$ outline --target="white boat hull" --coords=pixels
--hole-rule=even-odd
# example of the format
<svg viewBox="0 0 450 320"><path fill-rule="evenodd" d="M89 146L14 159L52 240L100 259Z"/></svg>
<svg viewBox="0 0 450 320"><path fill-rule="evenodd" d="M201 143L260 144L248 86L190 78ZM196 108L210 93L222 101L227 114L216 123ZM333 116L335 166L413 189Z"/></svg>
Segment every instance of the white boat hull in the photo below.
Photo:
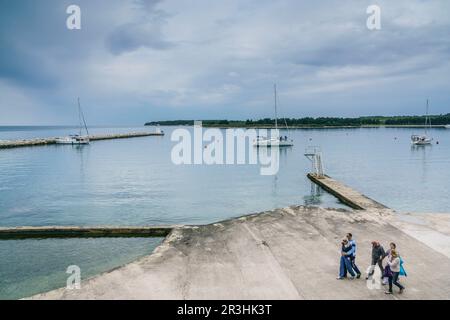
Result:
<svg viewBox="0 0 450 320"><path fill-rule="evenodd" d="M282 141L278 139L265 139L263 140L256 140L253 145L256 147L288 147L293 146L293 142L292 141L284 140Z"/></svg>
<svg viewBox="0 0 450 320"><path fill-rule="evenodd" d="M412 142L413 145L429 145L433 142L429 141L422 141L418 142Z"/></svg>
<svg viewBox="0 0 450 320"><path fill-rule="evenodd" d="M55 140L56 144L71 145L86 145L90 143L89 137L71 136L68 137L58 138Z"/></svg>
<svg viewBox="0 0 450 320"><path fill-rule="evenodd" d="M414 135L412 136L411 137L411 143L414 145L427 145L431 144L433 139L426 136L420 136Z"/></svg>

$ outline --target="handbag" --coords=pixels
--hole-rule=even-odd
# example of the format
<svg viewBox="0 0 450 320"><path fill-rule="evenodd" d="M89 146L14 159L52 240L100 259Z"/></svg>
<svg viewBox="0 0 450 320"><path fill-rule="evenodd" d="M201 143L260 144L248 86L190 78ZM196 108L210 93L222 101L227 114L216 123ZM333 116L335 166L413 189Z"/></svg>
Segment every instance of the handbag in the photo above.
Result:
<svg viewBox="0 0 450 320"><path fill-rule="evenodd" d="M386 266L384 270L383 277L387 277L388 278L393 277L393 274L389 265L387 266Z"/></svg>

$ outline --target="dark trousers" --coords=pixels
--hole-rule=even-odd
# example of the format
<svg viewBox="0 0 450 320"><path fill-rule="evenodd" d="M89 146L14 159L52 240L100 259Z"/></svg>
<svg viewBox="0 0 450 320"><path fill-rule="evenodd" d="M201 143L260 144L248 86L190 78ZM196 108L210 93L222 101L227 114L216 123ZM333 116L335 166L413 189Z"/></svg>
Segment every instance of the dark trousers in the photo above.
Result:
<svg viewBox="0 0 450 320"><path fill-rule="evenodd" d="M361 273L359 269L356 264L356 258L355 256L351 256L350 259L353 270L357 273L356 274L360 275Z"/></svg>
<svg viewBox="0 0 450 320"><path fill-rule="evenodd" d="M370 271L368 275L371 276L374 274L375 268L378 263L378 266L381 272L381 275L383 275L384 271L382 261L380 258L378 261L372 261L372 263Z"/></svg>
<svg viewBox="0 0 450 320"><path fill-rule="evenodd" d="M347 272L349 272L351 276L355 276L355 274L352 268L352 265L350 259L346 257L342 256L341 255L340 262L340 270L339 275L342 279L343 278L347 276Z"/></svg>
<svg viewBox="0 0 450 320"><path fill-rule="evenodd" d="M400 289L404 289L404 287L398 282L399 276L399 272L392 272L393 275L392 276L388 278L389 284L389 292L393 293L392 292L392 286L393 284L397 286Z"/></svg>

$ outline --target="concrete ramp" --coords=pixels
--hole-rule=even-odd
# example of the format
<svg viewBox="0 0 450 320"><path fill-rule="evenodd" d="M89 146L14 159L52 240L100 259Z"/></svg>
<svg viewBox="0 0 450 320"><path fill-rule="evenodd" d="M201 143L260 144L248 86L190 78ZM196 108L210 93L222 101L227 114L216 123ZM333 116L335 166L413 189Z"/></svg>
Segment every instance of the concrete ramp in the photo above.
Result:
<svg viewBox="0 0 450 320"><path fill-rule="evenodd" d="M175 228L153 254L128 265L83 281L81 290L71 290L60 289L36 296L33 299L450 299L450 261L448 257L436 251L392 224L395 219L387 210L348 211L299 206L271 211L204 226ZM370 265L371 241L376 239L386 246L392 241L396 242L409 276L400 279L407 289L403 294L385 295L383 289L369 289L364 279L354 280L336 280L339 264L341 240L347 232L352 232L358 244L358 254L357 263L362 271Z"/></svg>

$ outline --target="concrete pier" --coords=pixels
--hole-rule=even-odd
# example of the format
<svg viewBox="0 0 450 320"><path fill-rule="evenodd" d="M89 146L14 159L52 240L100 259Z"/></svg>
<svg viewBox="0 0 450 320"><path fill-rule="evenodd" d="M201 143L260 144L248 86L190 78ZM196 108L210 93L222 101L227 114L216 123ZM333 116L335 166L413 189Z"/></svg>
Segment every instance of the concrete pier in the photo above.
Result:
<svg viewBox="0 0 450 320"><path fill-rule="evenodd" d="M50 138L44 138L23 140L3 141L0 140L0 149L12 148L25 147L39 146L56 144L56 137ZM155 132L152 133L148 132L136 132L132 133L109 134L97 135L92 135L88 137L92 141L104 140L117 139L121 139L141 137L154 136L163 136L164 134L162 131L161 133Z"/></svg>
<svg viewBox="0 0 450 320"><path fill-rule="evenodd" d="M11 240L37 238L87 238L110 237L166 237L176 226L139 226L101 227L88 227L66 226L48 226L44 227L22 227L0 228L0 240Z"/></svg>
<svg viewBox="0 0 450 320"><path fill-rule="evenodd" d="M151 133L147 132L136 132L134 133L113 134L107 134L90 136L90 140L93 141L105 140L118 139L123 139L140 137L157 136L164 136L163 132L159 133L155 132Z"/></svg>
<svg viewBox="0 0 450 320"><path fill-rule="evenodd" d="M80 290L59 289L32 297L34 299L390 299L450 299L449 257L417 239L411 230L407 233L393 223L399 219L389 210L358 210L352 211L296 206L242 217L204 226L175 228L164 241L151 255L112 271L104 273L82 282ZM408 273L407 277L400 280L407 288L403 294L384 295L384 287L375 288L369 287L363 277L357 280L335 280L338 274L341 240L347 232L352 232L358 244L357 264L364 273L371 261L371 240L378 240L386 247L390 241L396 242ZM432 230L435 234L449 238L449 234L443 234L438 230ZM450 224L449 220L444 220L439 224L446 223Z"/></svg>
<svg viewBox="0 0 450 320"><path fill-rule="evenodd" d="M360 210L375 209L388 209L387 207L372 199L347 186L338 181L333 179L327 175L319 176L311 173L307 175L310 180L317 184L325 190L337 197L340 201L354 209Z"/></svg>

